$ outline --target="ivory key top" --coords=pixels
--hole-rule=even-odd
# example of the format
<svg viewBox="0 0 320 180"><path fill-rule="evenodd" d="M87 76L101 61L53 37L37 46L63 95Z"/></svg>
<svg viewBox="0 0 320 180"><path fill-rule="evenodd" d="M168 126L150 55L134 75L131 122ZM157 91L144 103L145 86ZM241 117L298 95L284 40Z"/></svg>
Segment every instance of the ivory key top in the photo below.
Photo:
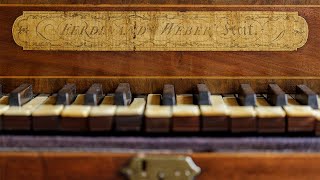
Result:
<svg viewBox="0 0 320 180"><path fill-rule="evenodd" d="M92 107L89 114L89 130L91 131L98 132L105 131L109 131L112 129L113 123L114 118L116 110L116 105L114 105L114 95L108 95L106 96L105 96L100 105Z"/></svg>
<svg viewBox="0 0 320 180"><path fill-rule="evenodd" d="M6 130L19 130L17 131L24 130L29 130L33 127L31 127L32 123L32 118L31 116L33 111L37 109L48 97L48 95L39 95L28 102L22 106L11 106L8 110L4 112L3 117L3 129Z"/></svg>
<svg viewBox="0 0 320 180"><path fill-rule="evenodd" d="M67 106L66 105L61 113L61 121L60 128L62 131L81 132L88 131L88 118L91 108L91 106L85 105L84 106L85 96L84 94L79 94L71 105Z"/></svg>
<svg viewBox="0 0 320 180"><path fill-rule="evenodd" d="M230 128L231 132L237 133L246 132L256 132L257 130L257 126L256 113L253 106L240 106L238 103L237 99L234 97L224 97L223 99L225 103L228 107L229 111L230 124Z"/></svg>
<svg viewBox="0 0 320 180"><path fill-rule="evenodd" d="M142 129L143 121L143 116L145 108L146 102L145 98L134 98L133 102L130 105L126 106L117 106L115 117L115 130L118 131L135 131L133 132L139 131Z"/></svg>
<svg viewBox="0 0 320 180"><path fill-rule="evenodd" d="M284 133L286 130L286 114L284 110L283 110L281 106L270 106L270 105L267 100L263 97L257 97L257 104L256 102L257 107L255 108L257 119L258 124L257 131L260 133Z"/></svg>
<svg viewBox="0 0 320 180"><path fill-rule="evenodd" d="M161 105L161 94L149 94L147 98L147 103L145 113L145 131L148 132L158 133L161 132L169 132L170 130L170 124L172 116L172 106L169 106Z"/></svg>
<svg viewBox="0 0 320 180"><path fill-rule="evenodd" d="M180 94L182 95L177 95L177 105L173 106L172 107L172 131L177 132L196 132L200 131L200 110L198 106L193 104L193 95L191 94Z"/></svg>
<svg viewBox="0 0 320 180"><path fill-rule="evenodd" d="M57 93L53 95L49 96L47 100L34 111L32 112L33 130L36 131L59 131L60 115L64 107L64 105L56 105L57 97Z"/></svg>
<svg viewBox="0 0 320 180"><path fill-rule="evenodd" d="M288 96L288 105L283 107L286 113L287 119L287 131L290 132L313 132L315 128L315 122L314 111L312 107L307 105L301 105L294 99L290 96Z"/></svg>
<svg viewBox="0 0 320 180"><path fill-rule="evenodd" d="M207 132L225 132L229 130L229 117L228 119L229 114L229 110L223 100L223 99L221 95L211 95L210 98L211 105L200 105L200 108L202 120L202 131Z"/></svg>

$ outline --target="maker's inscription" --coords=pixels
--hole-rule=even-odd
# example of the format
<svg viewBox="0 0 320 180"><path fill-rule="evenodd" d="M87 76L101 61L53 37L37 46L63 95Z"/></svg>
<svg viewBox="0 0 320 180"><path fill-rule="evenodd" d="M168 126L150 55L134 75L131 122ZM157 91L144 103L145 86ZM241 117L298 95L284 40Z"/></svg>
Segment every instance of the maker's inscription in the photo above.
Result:
<svg viewBox="0 0 320 180"><path fill-rule="evenodd" d="M183 12L161 11L100 11L96 12L80 11L54 12L56 11L25 11L23 15L17 18L13 26L12 31L15 42L25 50L65 50L88 51L293 51L301 47L306 43L308 36L308 26L304 18L300 17L297 12L244 11L213 11L209 12L199 11Z"/></svg>

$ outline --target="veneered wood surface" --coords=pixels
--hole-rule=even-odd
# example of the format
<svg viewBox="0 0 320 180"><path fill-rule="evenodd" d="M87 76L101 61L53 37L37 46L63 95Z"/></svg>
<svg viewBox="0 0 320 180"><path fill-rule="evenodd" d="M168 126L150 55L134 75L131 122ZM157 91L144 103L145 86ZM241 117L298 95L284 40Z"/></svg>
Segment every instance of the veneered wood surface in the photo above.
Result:
<svg viewBox="0 0 320 180"><path fill-rule="evenodd" d="M283 89L285 93L295 93L296 89L296 85L304 84L319 94L320 90L320 77L203 77L199 76L195 77L171 77L167 76L163 77L153 76L134 77L122 76L98 76L94 77L88 76L54 76L50 77L46 76L29 77L9 76L0 76L0 83L3 87L3 93L9 93L21 84L26 83L32 84L34 93L57 93L66 83L74 83L77 88L77 93L85 93L92 84L100 82L105 93L114 93L117 87L121 83L130 83L132 94L141 94L154 93L161 94L165 84L173 84L175 87L175 91L177 94L190 93L195 93L194 89L197 84L202 83L207 85L211 93L216 94L238 93L240 85L245 83L250 84L253 89L256 93L267 93L268 84L275 83L279 85Z"/></svg>
<svg viewBox="0 0 320 180"><path fill-rule="evenodd" d="M2 152L0 155L0 178L13 180L16 179L44 179L48 180L52 179L125 179L120 172L121 168L125 167L129 161L136 154L98 152L94 153L90 152ZM296 153L287 153L283 154L279 153L216 153L195 153L190 155L197 165L201 167L202 173L196 178L200 180L213 179L280 179L316 179L320 177L320 154Z"/></svg>
<svg viewBox="0 0 320 180"><path fill-rule="evenodd" d="M239 5L248 4L252 5L256 4L271 5L280 5L287 4L291 5L293 4L302 5L306 5L319 4L319 0L162 0L120 0L122 1L116 0L61 0L0 0L0 3L23 4L219 4L217 5L225 4L223 5L228 4L228 5L232 4Z"/></svg>
<svg viewBox="0 0 320 180"><path fill-rule="evenodd" d="M318 46L320 43L320 6L301 7L295 6L284 7L278 6L274 7L270 6L242 6L237 7L233 6L201 6L181 5L177 6L149 5L104 5L98 6L68 5L54 5L40 6L28 5L24 6L16 5L0 5L0 75L5 76L105 76L232 76L236 77L243 76L319 76L320 56L318 52ZM185 11L217 11L221 10L228 11L243 11L247 10L266 11L298 11L300 16L304 17L308 23L309 27L309 39L305 46L293 52L97 52L45 51L23 51L22 48L14 43L11 30L14 20L25 11L34 11L36 10L56 11L79 10L97 11L104 10L140 10Z"/></svg>

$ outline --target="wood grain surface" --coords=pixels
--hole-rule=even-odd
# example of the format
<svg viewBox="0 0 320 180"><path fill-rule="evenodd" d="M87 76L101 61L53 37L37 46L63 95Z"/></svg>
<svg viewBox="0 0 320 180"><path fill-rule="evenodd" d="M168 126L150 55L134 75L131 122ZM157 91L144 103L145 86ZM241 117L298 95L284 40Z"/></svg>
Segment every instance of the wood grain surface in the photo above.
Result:
<svg viewBox="0 0 320 180"><path fill-rule="evenodd" d="M157 0L102 0L49 0L0 0L0 3L23 4L123 4L178 4L202 4L225 5L241 5L245 4L252 5L281 5L285 4L292 5L315 5L319 4L319 0L163 0L165 1Z"/></svg>
<svg viewBox="0 0 320 180"><path fill-rule="evenodd" d="M318 93L320 89L320 54L318 49L320 42L320 4L318 0L249 0L243 1L231 0L227 1L223 0L169 0L165 1L153 0L126 0L118 1L94 0L90 1L82 0L0 0L0 18L0 82L3 86L3 90L6 94L24 82L33 84L35 93L50 93L57 92L66 82L77 84L79 93L84 92L94 83L102 83L105 92L113 92L120 82L129 82L133 93L161 93L164 84L174 84L176 88L176 93L182 93L191 92L193 86L199 83L206 83L212 93L236 93L240 83L249 83L256 92L267 92L267 83L277 83L286 93L294 93L296 84L305 84ZM24 51L14 43L12 36L12 26L15 19L25 11L73 11L114 11L118 10L129 11L161 10L172 11L285 11L297 12L308 21L309 31L309 39L305 46L294 52L92 52ZM103 152L38 152L0 152L0 179L125 179L118 171L136 154ZM199 179L309 179L319 179L320 165L320 153L235 153L194 153L190 155L202 170ZM102 4L109 3L104 5L84 5L87 4ZM33 4L48 4L46 5L31 5Z"/></svg>
<svg viewBox="0 0 320 180"><path fill-rule="evenodd" d="M105 93L114 93L117 87L121 83L129 83L131 87L131 90L134 95L140 94L155 93L161 94L163 90L163 86L166 84L173 84L175 87L175 91L177 94L190 93L195 93L194 89L197 84L202 83L207 85L211 93L216 94L221 94L238 93L240 85L245 83L250 84L253 89L256 93L267 93L268 84L275 83L279 85L286 93L295 93L296 89L296 85L304 84L319 94L320 90L320 77L255 77L257 76L249 77L203 77L199 76L195 77L171 77L167 76L163 77L155 76L142 76L138 77L122 76L96 76L94 77L88 76L22 76L24 77L17 76L0 76L0 83L3 87L3 93L9 93L21 84L26 83L32 84L34 93L57 93L65 84L74 83L77 89L77 93L85 93L93 83L101 83Z"/></svg>
<svg viewBox="0 0 320 180"><path fill-rule="evenodd" d="M301 7L295 6L284 7L280 6L241 6L237 7L233 6L190 6L174 5L170 6L154 5L110 5L92 6L74 5L70 6L64 5L49 5L45 6L23 5L0 5L0 75L5 76L231 76L235 77L248 76L319 76L320 56L318 52L318 46L320 43L320 20L320 6ZM49 11L85 10L90 11L143 10L194 11L244 11L248 10L253 11L296 11L308 22L309 30L309 38L305 46L293 52L181 52L73 52L69 51L65 52L53 51L24 51L14 43L12 36L12 26L15 19L25 11L36 11L40 11L44 10Z"/></svg>
<svg viewBox="0 0 320 180"><path fill-rule="evenodd" d="M130 158L134 157L135 154L98 152L94 153L78 152L24 152L20 153L12 152L2 152L0 155L0 178L13 180L18 179L34 179L32 180L42 179L125 179L119 171L123 167L129 162ZM213 179L276 179L315 179L319 178L320 164L320 154L287 153L286 154L274 153L197 153L190 155L197 165L201 167L202 173L196 178L200 180Z"/></svg>

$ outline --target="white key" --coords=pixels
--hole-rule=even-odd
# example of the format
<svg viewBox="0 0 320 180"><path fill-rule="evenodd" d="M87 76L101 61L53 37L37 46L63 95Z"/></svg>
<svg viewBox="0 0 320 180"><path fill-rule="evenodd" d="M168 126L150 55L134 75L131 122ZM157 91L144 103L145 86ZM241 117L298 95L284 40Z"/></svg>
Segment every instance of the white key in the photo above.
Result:
<svg viewBox="0 0 320 180"><path fill-rule="evenodd" d="M211 105L200 105L200 109L202 117L203 116L228 116L229 114L229 110L223 100L222 96L220 95L211 95L210 97Z"/></svg>
<svg viewBox="0 0 320 180"><path fill-rule="evenodd" d="M252 117L256 117L256 113L253 106L240 106L237 101L235 97L223 97L224 103L228 106L229 112L229 116L232 118L239 118Z"/></svg>
<svg viewBox="0 0 320 180"><path fill-rule="evenodd" d="M172 107L170 106L161 106L161 95L159 94L149 94L147 98L147 104L145 112L145 117L150 118L171 118L172 116Z"/></svg>
<svg viewBox="0 0 320 180"><path fill-rule="evenodd" d="M37 96L22 106L21 107L17 106L12 106L6 111L4 113L5 116L30 116L34 110L38 108L41 104L45 102L45 100L49 97L47 96Z"/></svg>
<svg viewBox="0 0 320 180"><path fill-rule="evenodd" d="M0 115L1 115L6 111L8 110L10 106L8 105L9 101L9 96L2 96L0 99Z"/></svg>
<svg viewBox="0 0 320 180"><path fill-rule="evenodd" d="M176 96L177 105L183 105L185 104L189 105L193 104L193 95L191 94L181 94Z"/></svg>
<svg viewBox="0 0 320 180"><path fill-rule="evenodd" d="M193 98L192 94L184 94L180 95L177 95L177 105L173 106L172 109L172 115L175 117L185 117L196 116L200 116L200 110L198 106L199 105L193 105Z"/></svg>
<svg viewBox="0 0 320 180"><path fill-rule="evenodd" d="M90 111L89 116L92 117L99 117L110 116L114 116L116 111L116 105L112 105L114 104L114 96L106 95L99 106L93 106Z"/></svg>
<svg viewBox="0 0 320 180"><path fill-rule="evenodd" d="M198 106L196 105L175 105L177 106L173 106L173 110L172 112L173 116L178 117L184 117L188 116L186 117L193 116L200 116L200 111Z"/></svg>
<svg viewBox="0 0 320 180"><path fill-rule="evenodd" d="M116 116L128 116L143 115L145 108L146 102L144 98L134 98L133 102L128 106L118 106L116 110Z"/></svg>
<svg viewBox="0 0 320 180"><path fill-rule="evenodd" d="M264 97L257 97L257 104L256 102L257 107L255 108L257 117L262 118L272 118L285 117L286 115L285 111L279 106L270 106L269 104Z"/></svg>
<svg viewBox="0 0 320 180"><path fill-rule="evenodd" d="M304 105L291 105L287 106L284 106L284 110L285 110L288 117L309 117L314 116L314 111L310 106Z"/></svg>
<svg viewBox="0 0 320 180"><path fill-rule="evenodd" d="M237 101L238 100L234 97L223 97L223 99L229 110L230 124L231 122L230 128L231 132L253 132L257 131L256 113L253 106L240 106Z"/></svg>
<svg viewBox="0 0 320 180"><path fill-rule="evenodd" d="M313 132L315 128L315 110L309 106L307 105L301 105L294 99L290 96L288 96L288 105L283 107L286 113L287 117L287 130L290 132Z"/></svg>
<svg viewBox="0 0 320 180"><path fill-rule="evenodd" d="M61 114L62 117L77 117L84 118L88 117L89 114L92 106L84 105L84 101L85 95L83 94L79 94L75 100L71 105L67 106L65 106Z"/></svg>
<svg viewBox="0 0 320 180"><path fill-rule="evenodd" d="M288 105L283 107L288 117L307 117L314 116L314 110L309 106L305 105L301 105L294 99L290 96L288 96Z"/></svg>
<svg viewBox="0 0 320 180"><path fill-rule="evenodd" d="M56 96L49 96L46 101L42 104L34 111L32 112L32 116L59 116L61 113L64 107L63 105L55 105L56 100Z"/></svg>

